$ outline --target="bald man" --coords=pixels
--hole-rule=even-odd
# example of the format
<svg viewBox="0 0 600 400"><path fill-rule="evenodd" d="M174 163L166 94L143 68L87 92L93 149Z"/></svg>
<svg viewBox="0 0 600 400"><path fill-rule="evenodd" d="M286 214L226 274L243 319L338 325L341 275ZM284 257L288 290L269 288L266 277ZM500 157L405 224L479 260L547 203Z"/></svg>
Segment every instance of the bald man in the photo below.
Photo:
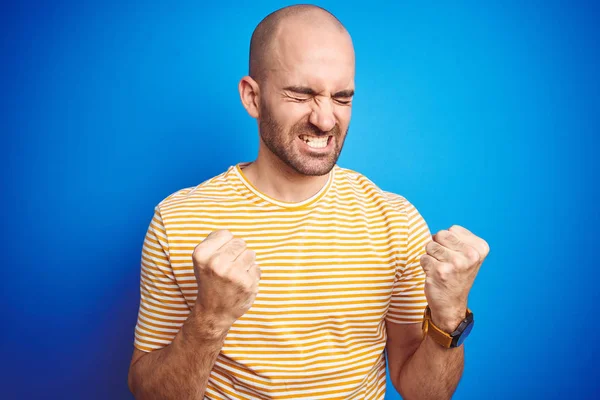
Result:
<svg viewBox="0 0 600 400"><path fill-rule="evenodd" d="M383 399L386 389L386 356L392 384L405 399L449 399L455 391L463 370L463 342L473 326L473 315L467 306L468 294L489 247L485 241L457 224L432 236L415 206L402 196L383 191L363 175L336 165L350 124L354 88L355 58L351 37L341 23L327 11L314 6L292 6L271 13L256 27L251 40L249 72L239 83L240 100L249 114L258 121L259 149L256 161L240 163L196 187L183 189L166 198L157 207L145 237L141 265L141 301L129 377L130 390L139 399Z"/></svg>

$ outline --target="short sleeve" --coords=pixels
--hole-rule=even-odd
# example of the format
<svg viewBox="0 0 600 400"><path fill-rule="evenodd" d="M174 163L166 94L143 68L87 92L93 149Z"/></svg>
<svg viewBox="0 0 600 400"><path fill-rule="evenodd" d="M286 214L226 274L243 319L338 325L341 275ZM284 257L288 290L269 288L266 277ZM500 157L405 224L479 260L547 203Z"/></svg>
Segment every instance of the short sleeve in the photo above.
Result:
<svg viewBox="0 0 600 400"><path fill-rule="evenodd" d="M431 239L430 231L426 222L415 207L404 198L402 204L407 220L407 230L406 239L395 278L390 305L385 321L401 324L421 322L427 303L424 291L425 274L420 264L420 257L426 253L425 246Z"/></svg>
<svg viewBox="0 0 600 400"><path fill-rule="evenodd" d="M147 352L165 347L171 343L187 318L190 312L181 290L176 281L169 258L169 251L168 240L159 207L156 207L154 215L146 233L143 245L141 259L140 290L140 304L135 332L134 346L140 350Z"/></svg>

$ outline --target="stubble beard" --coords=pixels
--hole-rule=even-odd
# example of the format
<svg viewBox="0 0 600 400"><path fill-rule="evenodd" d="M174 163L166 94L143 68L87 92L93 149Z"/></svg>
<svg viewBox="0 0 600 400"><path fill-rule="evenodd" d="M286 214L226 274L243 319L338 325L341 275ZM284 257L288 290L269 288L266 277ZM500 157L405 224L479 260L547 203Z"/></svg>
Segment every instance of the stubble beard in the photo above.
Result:
<svg viewBox="0 0 600 400"><path fill-rule="evenodd" d="M259 124L259 133L263 142L270 151L285 164L298 173L307 176L321 176L329 173L336 164L341 152L348 130L342 135L339 126L336 124L333 129L327 132L320 131L317 127L313 125L306 119L299 121L291 127L289 131L285 131L283 127L274 120L269 110L261 105ZM309 155L300 153L294 143L298 136L304 134L308 134L316 136L333 136L335 147L332 151L327 154L321 156L317 155Z"/></svg>

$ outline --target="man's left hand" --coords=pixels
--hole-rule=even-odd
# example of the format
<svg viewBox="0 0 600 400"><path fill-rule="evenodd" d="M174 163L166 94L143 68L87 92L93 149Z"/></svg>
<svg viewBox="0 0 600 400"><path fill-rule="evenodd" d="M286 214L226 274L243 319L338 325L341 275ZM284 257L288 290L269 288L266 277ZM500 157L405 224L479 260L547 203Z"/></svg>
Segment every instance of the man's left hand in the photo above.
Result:
<svg viewBox="0 0 600 400"><path fill-rule="evenodd" d="M420 262L426 274L425 293L431 312L433 323L441 329L447 332L452 332L466 316L468 294L482 263L489 253L489 247L486 241L460 226L454 225L447 230L442 230L435 234L425 248L427 253L420 258Z"/></svg>

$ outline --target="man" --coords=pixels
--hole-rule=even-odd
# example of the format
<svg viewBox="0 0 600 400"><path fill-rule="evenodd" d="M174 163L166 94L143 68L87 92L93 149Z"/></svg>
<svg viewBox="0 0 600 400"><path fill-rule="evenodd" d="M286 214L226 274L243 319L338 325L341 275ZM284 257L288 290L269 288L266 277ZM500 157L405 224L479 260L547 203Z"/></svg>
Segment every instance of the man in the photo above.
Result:
<svg viewBox="0 0 600 400"><path fill-rule="evenodd" d="M450 399L464 368L462 342L473 324L466 298L481 264L489 250L486 242L458 225L432 236L416 208L403 197L382 191L364 176L336 165L348 130L354 91L354 53L351 38L340 22L328 12L315 6L292 6L273 12L258 25L251 39L250 74L239 82L240 97L248 113L258 121L260 142L258 158L252 163L241 163L195 187L178 191L159 204L146 236L142 253L141 302L128 384L139 399L267 399L271 398L338 399L383 399L385 391L385 354L394 386L405 399Z"/></svg>

